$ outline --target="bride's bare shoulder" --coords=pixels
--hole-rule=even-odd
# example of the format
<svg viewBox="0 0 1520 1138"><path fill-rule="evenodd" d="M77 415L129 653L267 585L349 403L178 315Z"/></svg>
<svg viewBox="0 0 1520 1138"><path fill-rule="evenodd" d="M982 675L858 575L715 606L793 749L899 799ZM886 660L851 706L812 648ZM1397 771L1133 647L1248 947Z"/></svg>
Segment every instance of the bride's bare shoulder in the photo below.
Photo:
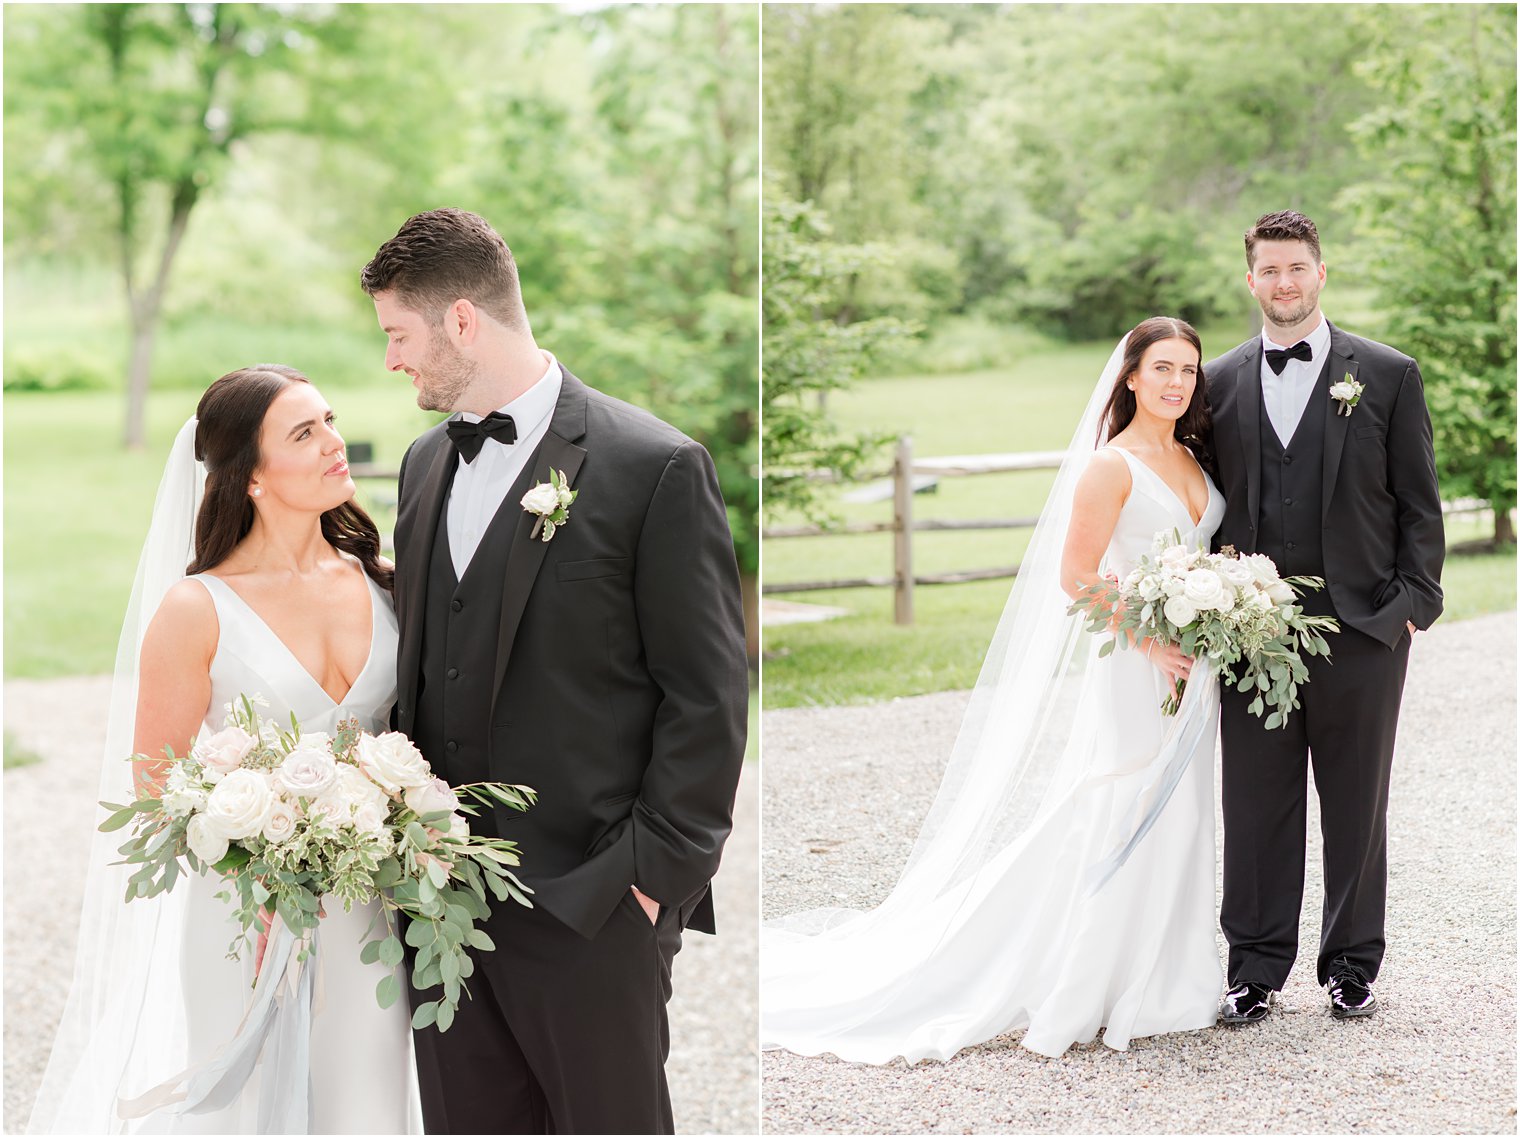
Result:
<svg viewBox="0 0 1520 1138"><path fill-rule="evenodd" d="M178 640L189 645L209 643L214 645L218 634L218 620L214 601L207 587L197 579L187 577L173 585L166 593L150 623L146 638L172 643Z"/></svg>

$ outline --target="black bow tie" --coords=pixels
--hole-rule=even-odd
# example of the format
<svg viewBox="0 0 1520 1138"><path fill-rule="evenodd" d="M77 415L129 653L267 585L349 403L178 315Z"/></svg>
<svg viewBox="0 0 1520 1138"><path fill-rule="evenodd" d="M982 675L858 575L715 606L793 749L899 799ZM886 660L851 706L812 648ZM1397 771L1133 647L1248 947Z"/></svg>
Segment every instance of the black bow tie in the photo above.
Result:
<svg viewBox="0 0 1520 1138"><path fill-rule="evenodd" d="M1300 341L1289 349L1267 349L1265 354L1268 365L1276 375L1281 375L1286 365L1286 361L1291 358L1309 362L1313 360L1313 353L1307 341Z"/></svg>
<svg viewBox="0 0 1520 1138"><path fill-rule="evenodd" d="M516 426L511 416L497 412L493 412L478 423L458 419L449 421L446 426L448 436L466 463L470 463L479 453L488 438L503 444L514 444L517 438Z"/></svg>

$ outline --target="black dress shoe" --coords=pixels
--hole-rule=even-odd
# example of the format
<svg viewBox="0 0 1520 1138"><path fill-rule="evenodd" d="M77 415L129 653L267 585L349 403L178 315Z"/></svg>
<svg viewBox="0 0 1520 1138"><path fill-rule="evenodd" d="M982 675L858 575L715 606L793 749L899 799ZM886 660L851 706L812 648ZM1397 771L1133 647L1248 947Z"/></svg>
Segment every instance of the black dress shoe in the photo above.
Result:
<svg viewBox="0 0 1520 1138"><path fill-rule="evenodd" d="M1333 973L1328 987L1331 1013L1334 1018L1343 1019L1367 1016L1374 1012L1377 1002L1369 984L1360 973L1348 966Z"/></svg>
<svg viewBox="0 0 1520 1138"><path fill-rule="evenodd" d="M1267 1016L1277 992L1264 985L1252 982L1243 982L1227 992L1220 1006L1220 1022L1229 1025L1238 1025L1260 1021Z"/></svg>

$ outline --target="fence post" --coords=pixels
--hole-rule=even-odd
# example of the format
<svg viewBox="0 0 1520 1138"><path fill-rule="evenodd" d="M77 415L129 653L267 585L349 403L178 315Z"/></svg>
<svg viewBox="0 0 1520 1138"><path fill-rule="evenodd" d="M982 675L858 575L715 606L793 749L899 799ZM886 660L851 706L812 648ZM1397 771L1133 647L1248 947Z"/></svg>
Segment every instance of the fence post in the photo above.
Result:
<svg viewBox="0 0 1520 1138"><path fill-rule="evenodd" d="M894 577L895 622L899 625L911 625L914 621L913 607L912 524L912 441L909 435L899 436L893 474L894 484Z"/></svg>

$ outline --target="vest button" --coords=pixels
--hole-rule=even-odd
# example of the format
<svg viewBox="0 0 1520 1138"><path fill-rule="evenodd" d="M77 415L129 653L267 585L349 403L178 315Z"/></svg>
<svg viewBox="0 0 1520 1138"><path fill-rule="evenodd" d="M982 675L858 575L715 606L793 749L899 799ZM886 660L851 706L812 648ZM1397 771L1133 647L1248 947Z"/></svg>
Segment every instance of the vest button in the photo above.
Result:
<svg viewBox="0 0 1520 1138"><path fill-rule="evenodd" d="M446 750L451 753L457 752L458 748L458 745L456 741L451 740L446 743Z"/></svg>
<svg viewBox="0 0 1520 1138"><path fill-rule="evenodd" d="M451 609L455 612L461 611L464 606L462 600L456 599L451 601Z"/></svg>
<svg viewBox="0 0 1520 1138"><path fill-rule="evenodd" d="M1296 548L1296 543L1290 541L1286 543L1285 548L1286 550L1291 551ZM450 744L451 748L454 745Z"/></svg>
<svg viewBox="0 0 1520 1138"><path fill-rule="evenodd" d="M1294 503L1292 498L1285 498L1282 503L1286 506L1290 506Z"/></svg>
<svg viewBox="0 0 1520 1138"><path fill-rule="evenodd" d="M1283 457L1283 465L1290 465L1292 461L1292 456L1289 454L1285 454Z"/></svg>
<svg viewBox="0 0 1520 1138"><path fill-rule="evenodd" d="M448 679L456 679L458 676L458 668L452 668L447 669L446 675Z"/></svg>

